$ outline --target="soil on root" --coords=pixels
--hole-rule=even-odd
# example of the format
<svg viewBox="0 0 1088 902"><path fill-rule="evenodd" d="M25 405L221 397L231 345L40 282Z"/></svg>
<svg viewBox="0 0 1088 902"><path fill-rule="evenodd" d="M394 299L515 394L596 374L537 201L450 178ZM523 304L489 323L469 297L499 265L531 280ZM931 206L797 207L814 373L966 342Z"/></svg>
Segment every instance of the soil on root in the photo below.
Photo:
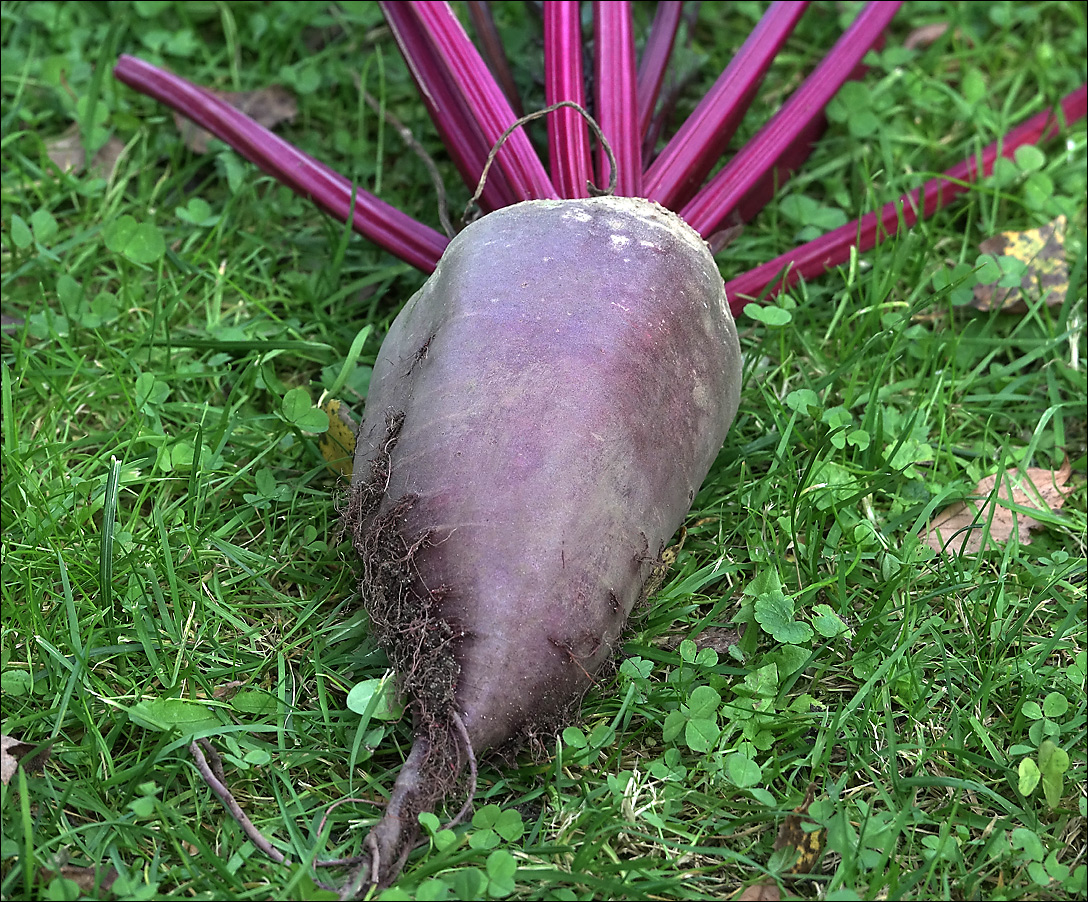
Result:
<svg viewBox="0 0 1088 902"><path fill-rule="evenodd" d="M412 711L415 737L412 752L399 774L383 818L372 830L366 845L372 859L358 870L345 889L345 898L351 898L374 882L383 887L395 879L419 835L418 814L431 810L456 788L466 763L475 771L475 761L470 741L454 707L455 688L460 669L452 649L454 630L439 612L446 587L425 588L414 559L432 540L427 532L411 535L404 531L405 516L416 499L411 495L387 499L392 455L404 416L392 416L382 446L372 460L368 476L353 487L342 520L342 530L349 535L363 566L359 589L375 635L396 672L398 688Z"/></svg>
<svg viewBox="0 0 1088 902"><path fill-rule="evenodd" d="M459 668L452 649L454 630L440 614L441 601L448 590L443 585L430 590L424 586L415 566L415 556L432 541L428 532L407 536L403 529L405 516L416 499L410 495L387 501L392 452L398 439L403 416L392 416L389 421L383 445L373 459L368 477L353 487L342 522L363 565L359 590L376 638L386 652L397 675L398 688L409 701L418 725L426 728L435 723L448 724Z"/></svg>

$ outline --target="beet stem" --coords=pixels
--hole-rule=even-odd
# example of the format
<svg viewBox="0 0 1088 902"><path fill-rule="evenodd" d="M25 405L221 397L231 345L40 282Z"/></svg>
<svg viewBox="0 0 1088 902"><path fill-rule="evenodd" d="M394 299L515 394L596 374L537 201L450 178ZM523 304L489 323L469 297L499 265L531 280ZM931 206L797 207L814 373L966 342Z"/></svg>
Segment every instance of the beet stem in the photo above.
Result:
<svg viewBox="0 0 1088 902"><path fill-rule="evenodd" d="M545 92L547 106L568 100L585 108L581 26L578 0L551 0L544 4ZM587 183L593 178L587 127L581 116L572 110L560 110L547 121L549 155L552 176L561 198L583 198L588 196Z"/></svg>
<svg viewBox="0 0 1088 902"><path fill-rule="evenodd" d="M508 100L515 114L519 117L524 115L523 105L497 28L491 10L491 4L482 0L468 0L467 5L469 16L481 46L481 52Z"/></svg>
<svg viewBox="0 0 1088 902"><path fill-rule="evenodd" d="M799 133L790 146L779 158L772 169L767 172L737 203L729 221L748 222L764 209L778 191L782 189L796 171L800 169L811 153L817 140L825 129L827 124L825 115L821 114Z"/></svg>
<svg viewBox="0 0 1088 902"><path fill-rule="evenodd" d="M819 65L768 123L737 154L680 212L682 217L705 238L717 231L744 197L764 176L822 112L824 108L883 32L901 4L897 2L870 2Z"/></svg>
<svg viewBox="0 0 1088 902"><path fill-rule="evenodd" d="M604 137L599 126L586 110L572 101L562 101L522 117L504 132L490 153L476 190L466 206L462 221L467 224L471 213L478 200L496 155L503 143L515 129L534 120L570 107L582 116L593 132L595 137L601 144L609 161L611 175L607 189L602 190L588 182L587 189L592 196L611 195L616 194L616 172L615 157L609 143Z"/></svg>
<svg viewBox="0 0 1088 902"><path fill-rule="evenodd" d="M594 0L596 117L604 135L611 145L617 159L617 194L621 196L642 196L641 138L636 93L635 52L631 5L629 0ZM604 183L610 177L611 169L603 147L598 147L597 164L599 183Z"/></svg>
<svg viewBox="0 0 1088 902"><path fill-rule="evenodd" d="M444 236L362 189L353 188L350 181L290 144L210 92L180 77L132 56L122 55L115 66L114 75L125 84L155 99L191 119L298 194L309 199L342 222L351 219L354 230L426 273L433 271L448 241Z"/></svg>
<svg viewBox="0 0 1088 902"><path fill-rule="evenodd" d="M464 98L455 88L454 79L435 50L428 29L423 26L407 2L381 3L385 17L429 114L465 184L473 187L480 178L491 145ZM517 198L504 172L499 168L489 179L482 196L481 206L488 211L509 205Z"/></svg>
<svg viewBox="0 0 1088 902"><path fill-rule="evenodd" d="M451 80L450 88L462 98L481 129L490 149L508 127L517 119L507 99L495 81L479 53L466 34L448 3L427 2L383 3L387 16L393 6L410 6L428 36L432 50L439 57ZM555 189L527 136L516 132L506 144L498 158L517 200L558 198Z"/></svg>
<svg viewBox="0 0 1088 902"><path fill-rule="evenodd" d="M636 82L639 116L639 134L642 139L647 135L664 77L672 52L681 17L683 3L679 0L662 0L658 4L642 56L639 65Z"/></svg>
<svg viewBox="0 0 1088 902"><path fill-rule="evenodd" d="M741 275L725 284L731 308L735 313L771 285L764 297L771 298L800 279L819 276L829 269L847 262L852 248L864 253L898 232L900 225L907 227L943 208L979 178L991 175L997 158L1013 156L1018 147L1042 142L1057 134L1059 129L1058 110L1067 124L1085 117L1088 113L1088 85L1083 85L1062 99L1057 108L1048 108L1015 128L1001 139L990 144L977 156L972 156L916 189L853 222L849 223Z"/></svg>
<svg viewBox="0 0 1088 902"><path fill-rule="evenodd" d="M774 196L802 166L812 152L816 142L827 126L826 116L822 111L798 134L776 162L772 170L766 173L760 181L751 188L737 204L732 218L744 222L750 221L769 203ZM850 81L864 79L870 68L860 62L846 79ZM881 34L870 49L882 49L886 38Z"/></svg>
<svg viewBox="0 0 1088 902"><path fill-rule="evenodd" d="M644 190L647 197L671 208L687 203L725 151L748 109L767 70L808 4L778 1L771 5L723 73L649 168L644 178Z"/></svg>

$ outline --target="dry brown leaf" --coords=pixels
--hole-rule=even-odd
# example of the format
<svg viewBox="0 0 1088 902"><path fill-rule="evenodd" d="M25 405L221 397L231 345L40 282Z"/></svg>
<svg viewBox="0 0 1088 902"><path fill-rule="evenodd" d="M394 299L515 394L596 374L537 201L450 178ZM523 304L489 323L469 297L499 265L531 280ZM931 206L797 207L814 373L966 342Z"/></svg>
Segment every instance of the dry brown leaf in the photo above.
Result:
<svg viewBox="0 0 1088 902"><path fill-rule="evenodd" d="M707 241L712 255L717 255L741 236L744 230L744 224L742 222L730 225L717 232L713 233Z"/></svg>
<svg viewBox="0 0 1088 902"><path fill-rule="evenodd" d="M949 25L945 21L922 26L911 31L904 41L904 47L908 49L917 49L927 47L934 43L947 32ZM953 33L954 37L957 41L966 40L967 44L973 46L974 42L970 35L965 35L961 28L956 28Z"/></svg>
<svg viewBox="0 0 1088 902"><path fill-rule="evenodd" d="M1067 221L1065 216L1060 216L1053 221L1039 228L1020 232L1010 231L984 240L979 246L981 252L995 257L1013 257L1027 266L1018 286L1005 287L996 283L974 285L972 305L980 310L987 311L995 309L1010 313L1025 313L1028 308L1025 298L1043 298L1047 306L1061 306L1069 290L1069 271L1064 248L1064 238Z"/></svg>
<svg viewBox="0 0 1088 902"><path fill-rule="evenodd" d="M82 172L84 168L85 155L81 137L77 126L73 126L62 135L49 141L46 145L47 154L52 162L63 172ZM108 180L112 177L120 157L124 150L124 144L112 135L92 158L90 169L92 173Z"/></svg>
<svg viewBox="0 0 1088 902"><path fill-rule="evenodd" d="M58 876L76 883L82 895L93 895L97 892L109 891L119 874L117 870L111 865L100 872L97 867L86 867L66 865L55 871L42 869L42 877L48 882Z"/></svg>
<svg viewBox="0 0 1088 902"><path fill-rule="evenodd" d="M785 848L795 848L799 854L787 873L793 874L812 873L819 861L823 848L824 831L820 829L805 832L802 821L815 797L817 785L813 783L808 786L803 800L784 821L776 838L773 848L776 852Z"/></svg>
<svg viewBox="0 0 1088 902"><path fill-rule="evenodd" d="M701 651L706 648L710 648L720 655L728 654L730 647L737 645L743 636L746 624L741 624L739 629L717 626L708 626L694 636L689 636L688 632L677 632L666 634L655 640L655 644L670 650L675 650L683 640L690 638L695 642L697 650Z"/></svg>
<svg viewBox="0 0 1088 902"><path fill-rule="evenodd" d="M11 316L6 313L0 313L0 331L7 333L12 333L23 327L25 320L21 317Z"/></svg>
<svg viewBox="0 0 1088 902"><path fill-rule="evenodd" d="M781 896L779 888L776 882L770 879L751 885L737 898L737 902L780 902Z"/></svg>
<svg viewBox="0 0 1088 902"><path fill-rule="evenodd" d="M281 122L293 120L297 113L297 104L293 95L286 89L278 85L272 85L256 91L234 92L224 92L208 91L253 119L261 125L270 129ZM213 138L211 134L180 114L174 113L175 123L184 142L190 149L199 154L207 153L209 141Z"/></svg>
<svg viewBox="0 0 1088 902"><path fill-rule="evenodd" d="M245 686L245 681L235 680L219 685L214 689L211 698L219 700L228 700L238 693L239 690Z"/></svg>
<svg viewBox="0 0 1088 902"><path fill-rule="evenodd" d="M935 551L959 554L982 552L986 523L990 520L989 539L999 542L1007 542L1015 530L1020 543L1031 542L1031 529L1040 527L1039 522L1028 515L1008 508L1010 504L1037 510L1059 511L1071 489L1064 487L1072 472L1067 459L1058 471L1030 467L1022 472L1014 467L1001 474L1001 488L995 493L998 478L997 474L981 479L975 490L976 499L951 505L937 515L923 535L924 542Z"/></svg>
<svg viewBox="0 0 1088 902"><path fill-rule="evenodd" d="M29 744L24 743L11 736L5 734L0 736L0 783L8 785L15 773L20 758L32 748Z"/></svg>
<svg viewBox="0 0 1088 902"><path fill-rule="evenodd" d="M710 648L720 655L728 654L730 647L739 644L745 624L741 624L740 629L723 627L706 627L693 638L698 649Z"/></svg>
<svg viewBox="0 0 1088 902"><path fill-rule="evenodd" d="M5 734L0 736L0 783L7 786L14 776L17 768L21 765L29 774L41 770L49 757L50 749L48 745L40 748L33 744L27 743Z"/></svg>
<svg viewBox="0 0 1088 902"><path fill-rule="evenodd" d="M946 33L950 24L946 22L938 22L918 27L912 30L903 42L903 46L908 49L915 49L931 45Z"/></svg>

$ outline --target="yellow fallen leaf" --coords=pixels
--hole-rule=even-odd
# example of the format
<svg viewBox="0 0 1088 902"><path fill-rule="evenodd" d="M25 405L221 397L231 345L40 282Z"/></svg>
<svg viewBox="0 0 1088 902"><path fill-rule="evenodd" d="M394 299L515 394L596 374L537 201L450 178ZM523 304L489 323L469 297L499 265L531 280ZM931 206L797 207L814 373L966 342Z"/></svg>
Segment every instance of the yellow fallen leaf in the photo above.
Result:
<svg viewBox="0 0 1088 902"><path fill-rule="evenodd" d="M816 784L812 783L808 788L803 800L784 821L772 847L776 851L786 848L796 849L798 855L787 873L796 874L814 873L823 850L824 833L822 829L805 831L803 825L810 806L815 798Z"/></svg>
<svg viewBox="0 0 1088 902"><path fill-rule="evenodd" d="M1039 228L1020 232L1010 231L984 240L979 246L981 252L995 257L1012 257L1027 265L1018 286L1004 287L996 282L974 286L973 306L984 311L996 309L1012 313L1022 313L1027 311L1027 299L1043 298L1049 307L1062 304L1069 290L1069 273L1065 255L1064 238L1067 220L1065 216L1060 216L1052 222Z"/></svg>
<svg viewBox="0 0 1088 902"><path fill-rule="evenodd" d="M1064 486L1071 474L1071 465L1067 460L1058 471L1030 467L1022 472L1016 468L981 479L974 492L974 499L948 506L936 516L922 537L926 544L938 553L961 554L982 552L984 538L998 542L1007 542L1015 530L1021 544L1031 542L1031 529L1039 528L1041 524L1029 515L1012 509L1012 505L1039 511L1060 509L1072 488ZM996 488L1000 476L1001 488Z"/></svg>
<svg viewBox="0 0 1088 902"><path fill-rule="evenodd" d="M356 435L356 424L345 406L339 400L330 399L319 406L328 416L330 426L319 442L319 448L331 472L350 480L353 470L353 461Z"/></svg>

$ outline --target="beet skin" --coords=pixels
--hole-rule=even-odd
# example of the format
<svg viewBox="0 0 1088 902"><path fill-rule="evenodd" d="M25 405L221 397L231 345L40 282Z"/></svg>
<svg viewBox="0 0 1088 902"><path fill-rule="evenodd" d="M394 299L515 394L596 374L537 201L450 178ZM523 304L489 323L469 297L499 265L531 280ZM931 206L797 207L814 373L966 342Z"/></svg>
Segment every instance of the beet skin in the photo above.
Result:
<svg viewBox="0 0 1088 902"><path fill-rule="evenodd" d="M363 564L362 594L379 639L389 654L415 715L417 743L369 844L374 860L354 882L389 883L399 871L416 835L418 813L434 806L476 752L518 742L535 728L553 725L576 703L601 665L609 658L656 559L685 516L737 411L741 376L740 351L719 271L703 240L675 214L642 199L601 197L582 200L532 201L497 210L469 226L452 241L433 275L396 318L377 359L357 444L352 498L346 518Z"/></svg>

